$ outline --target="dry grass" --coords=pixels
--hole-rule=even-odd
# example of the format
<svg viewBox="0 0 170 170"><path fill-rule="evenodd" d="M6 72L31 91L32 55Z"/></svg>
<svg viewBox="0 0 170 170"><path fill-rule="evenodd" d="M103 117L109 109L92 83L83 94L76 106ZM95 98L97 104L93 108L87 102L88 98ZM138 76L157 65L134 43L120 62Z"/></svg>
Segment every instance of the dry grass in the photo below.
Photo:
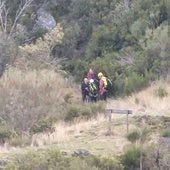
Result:
<svg viewBox="0 0 170 170"><path fill-rule="evenodd" d="M41 116L54 115L61 117L63 116L63 111L67 103L78 102L81 100L77 98L77 95L73 95L79 93L79 89L71 87L69 84L74 84L72 79L64 78L53 70L31 70L23 71L12 67L8 69L0 80L0 109L3 113L1 111L0 115L4 116L8 114L9 119L11 124L15 125L19 130L27 131L34 122Z"/></svg>
<svg viewBox="0 0 170 170"><path fill-rule="evenodd" d="M3 77L0 82L0 91L4 93L5 100L1 100L0 107L3 107L5 103L11 102L12 97L15 97L17 100L16 105L18 105L19 100L19 96L23 96L22 100L27 97L28 100L24 106L23 102L24 109L28 110L28 107L32 107L36 108L38 112L43 112L48 110L48 113L58 113L62 114L62 109L64 109L63 102L70 102L70 100L74 103L79 101L81 96L80 95L78 85L75 85L71 87L68 85L69 81L64 79L58 74L56 72L47 70L43 70L40 72L35 71L31 71L26 74L18 70L10 69ZM112 129L113 135L109 136L105 136L108 128L108 118L103 115L97 117L87 121L75 122L71 124L68 124L64 122L57 123L55 126L56 131L49 135L43 133L39 134L33 136L32 142L32 146L37 146L41 147L52 144L59 148L60 150L64 150L70 152L78 148L85 148L96 154L112 155L121 153L126 145L130 144L125 137L126 133L125 115L121 115L115 114L112 117ZM162 82L159 82L152 85L148 88L143 90L128 97L121 99L109 100L106 107L116 109L129 109L133 111L133 115L128 116L130 117L136 115L168 115L169 117L170 107L170 85ZM154 95L154 90L160 86L160 85L165 88L168 93L168 97L160 98ZM30 104L31 103L37 102L38 99L40 109L37 109L38 105ZM151 141L152 143L158 136L153 136ZM136 125L131 124L129 128L136 128ZM33 110L29 110L26 114L30 112L37 113ZM44 95L46 97L44 100ZM73 94L73 98L71 97Z"/></svg>
<svg viewBox="0 0 170 170"><path fill-rule="evenodd" d="M145 114L150 115L167 115L168 117L170 110L170 85L167 83L159 81L159 82L156 83L151 85L151 86L146 89L143 90L138 93L133 94L130 96L123 99L112 100L107 104L107 108L108 108L129 109L133 111L133 115ZM155 95L154 91L160 86L167 90L168 95L167 96L163 98L159 98L159 97Z"/></svg>
<svg viewBox="0 0 170 170"><path fill-rule="evenodd" d="M121 153L126 145L130 143L125 139L126 129L126 125L120 122L121 126L116 126L112 129L113 133L113 135L109 136L105 135L108 129L108 119L104 115L100 115L97 117L87 121L75 122L69 125L63 122L56 124L56 130L53 134L49 136L45 134L39 134L39 136L34 136L33 140L33 142L37 144L35 145L41 147L45 145L49 145L52 144L59 148L61 150L67 151L68 152L73 153L73 151L79 148L85 148L89 150L94 154L111 155ZM113 125L118 122L113 121Z"/></svg>

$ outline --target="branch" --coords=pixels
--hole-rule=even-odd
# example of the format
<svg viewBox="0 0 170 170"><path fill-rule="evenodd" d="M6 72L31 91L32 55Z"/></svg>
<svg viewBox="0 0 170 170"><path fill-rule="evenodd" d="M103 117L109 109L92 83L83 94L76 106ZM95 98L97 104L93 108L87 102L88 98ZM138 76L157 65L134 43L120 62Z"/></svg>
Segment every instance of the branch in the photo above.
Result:
<svg viewBox="0 0 170 170"><path fill-rule="evenodd" d="M9 36L11 36L15 28L17 22L25 9L29 7L30 5L34 0L26 0L24 3L23 0L21 0L20 3L18 10L17 10L13 24L10 30Z"/></svg>
<svg viewBox="0 0 170 170"><path fill-rule="evenodd" d="M3 14L5 7L4 9L5 5L4 1L2 1L4 2L0 1L0 22L1 30L4 31L4 25Z"/></svg>

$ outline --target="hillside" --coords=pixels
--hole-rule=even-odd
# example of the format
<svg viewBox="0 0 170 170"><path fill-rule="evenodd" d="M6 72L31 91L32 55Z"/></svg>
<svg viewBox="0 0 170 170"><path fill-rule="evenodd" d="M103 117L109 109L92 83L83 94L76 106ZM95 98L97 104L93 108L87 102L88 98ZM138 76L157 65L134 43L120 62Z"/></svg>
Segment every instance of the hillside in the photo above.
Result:
<svg viewBox="0 0 170 170"><path fill-rule="evenodd" d="M83 164L86 168L84 169L95 167L102 170L109 167L115 167L119 170L123 167L129 168L129 164L125 162L129 157L128 150L130 146L136 147L132 150L130 150L131 154L138 152L138 147L145 150L145 156L143 162L144 167L153 165L159 167L154 163L158 156L156 151L161 147L159 154L161 154L160 161L166 161L163 159L168 159L169 137L169 126L170 121L169 117L170 87L168 81L158 81L152 84L147 88L123 98L109 98L107 102L98 102L95 104L88 103L82 104L81 97L80 84L76 84L66 73L60 70L49 69L33 70L26 67L23 71L18 65L15 67L9 67L0 80L0 90L1 100L0 105L1 109L0 134L1 143L0 150L0 163L1 167L9 169L36 169L35 167L50 169L46 167L51 165L53 170L57 166L71 166L70 169L80 168ZM135 131L140 136L136 140L136 144L127 140L126 115L112 114L112 133L108 136L108 117L105 111L106 108L119 109L128 109L133 111L133 115L129 115L129 134ZM72 156L79 149L84 149L93 155L86 159L88 160L81 160L81 158ZM135 168L139 166L138 159L140 155L136 155L132 161ZM165 163L158 165L162 167L169 167ZM155 153L152 157L152 159L148 159L153 152ZM51 127L55 128L55 131L51 131ZM49 158L50 162L46 162L46 158ZM68 165L66 161L71 161ZM85 166L82 161L86 161ZM55 157L51 158L55 153ZM89 160L92 164L88 164ZM142 140L142 146L140 140Z"/></svg>
<svg viewBox="0 0 170 170"><path fill-rule="evenodd" d="M25 0L24 2L19 0L12 1L6 0L2 0L2 9L0 25L2 29L0 32L1 36L0 47L1 54L0 59L0 77L8 64L14 64L14 60L25 58L30 60L35 64L31 65L34 69L50 66L57 68L58 66L75 77L75 80L80 82L90 67L97 72L101 71L113 81L115 86L116 96L124 95L128 95L135 91L147 87L150 81L154 81L162 77L166 78L169 74L170 59L169 52L170 43L169 36L170 6L169 1L165 0L112 0L82 0L51 0L45 1ZM6 16L6 11L9 11Z"/></svg>
<svg viewBox="0 0 170 170"><path fill-rule="evenodd" d="M170 166L170 115L170 32L170 5L169 0L49 0L0 0L0 7L0 125L0 169L43 170L64 169L73 170L86 169L99 170L151 170L168 170ZM113 87L108 91L109 98L107 102L101 101L94 103L82 103L80 83L90 68L97 74L101 72L112 81ZM128 115L129 131L127 132L126 115L112 114L111 129L109 133L109 119L105 109L120 109L131 110L133 114ZM87 150L86 155L77 153L77 149Z"/></svg>
<svg viewBox="0 0 170 170"><path fill-rule="evenodd" d="M108 117L105 113L101 113L95 118L93 118L87 121L76 121L73 123L69 124L62 122L55 124L56 131L48 136L47 132L34 135L32 139L32 147L41 148L47 147L51 145L57 148L61 151L67 152L70 154L74 153L75 149L84 148L88 150L92 153L96 155L103 155L110 156L122 154L124 150L130 143L126 138L127 131L126 130L126 116L124 115L114 114L112 117L112 130L113 134L110 136L107 135L108 125ZM133 111L133 115L129 115L129 128L130 130L138 128L146 125L152 128L157 127L157 131L152 131L152 134L148 144L156 145L159 139L159 133L162 127L160 125L161 121L164 121L160 118L165 117L169 117L169 112L170 108L169 104L170 100L170 96L165 97L161 98L155 94L160 87L167 90L165 91L170 95L170 86L160 81L143 90L138 93L135 93L130 96L125 98L115 99L109 99L107 103L106 108L120 109L129 109ZM6 148L1 146L1 153L15 152L18 150L25 150L21 149L13 147Z"/></svg>

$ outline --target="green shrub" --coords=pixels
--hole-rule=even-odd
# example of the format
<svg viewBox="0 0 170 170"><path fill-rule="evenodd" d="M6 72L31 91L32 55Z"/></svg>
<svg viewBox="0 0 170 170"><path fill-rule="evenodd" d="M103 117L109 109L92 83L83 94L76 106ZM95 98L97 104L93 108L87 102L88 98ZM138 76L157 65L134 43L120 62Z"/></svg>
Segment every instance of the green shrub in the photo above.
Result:
<svg viewBox="0 0 170 170"><path fill-rule="evenodd" d="M164 129L161 133L162 136L165 137L170 137L170 128L165 128L167 129Z"/></svg>
<svg viewBox="0 0 170 170"><path fill-rule="evenodd" d="M37 170L49 170L47 169L54 170L58 169L61 170L80 170L78 169L87 170L117 170L123 170L123 166L121 165L119 161L116 160L109 157L103 157L91 155L87 156L75 156L69 155L65 156L61 154L60 153L55 147L50 147L50 148L35 150L31 149L20 152L15 153L10 155L13 157L8 157L8 158L3 166L4 169L13 170L13 169L32 170L36 169ZM0 166L1 164L1 157L0 159Z"/></svg>
<svg viewBox="0 0 170 170"><path fill-rule="evenodd" d="M163 98L167 96L168 96L168 92L167 91L164 87L160 86L154 90L155 97L156 96L160 98Z"/></svg>
<svg viewBox="0 0 170 170"><path fill-rule="evenodd" d="M54 121L55 121L55 117L51 115L52 116L43 117L33 124L30 129L30 133L33 134L45 131L49 129L51 129L52 126Z"/></svg>
<svg viewBox="0 0 170 170"><path fill-rule="evenodd" d="M122 154L121 161L125 168L125 170L134 170L139 168L140 159L141 149L142 148L132 146L128 148L127 148L123 155Z"/></svg>
<svg viewBox="0 0 170 170"><path fill-rule="evenodd" d="M68 104L66 108L65 120L67 121L71 121L72 120L75 118L79 117L80 115L80 107L76 105L70 104Z"/></svg>
<svg viewBox="0 0 170 170"><path fill-rule="evenodd" d="M98 101L100 102L94 103L89 103L87 106L86 104L81 106L82 105L78 105L68 104L66 108L65 119L66 121L70 121L75 119L76 118L84 119L88 119L92 117L94 117L99 113L105 112L104 111L105 107L104 106L104 102Z"/></svg>
<svg viewBox="0 0 170 170"><path fill-rule="evenodd" d="M143 76L138 75L138 74L134 72L132 73L126 77L125 81L124 79L125 83L125 88L124 86L125 90L125 93L129 95L130 94L135 91L139 90L147 85L147 83L148 83L146 78Z"/></svg>
<svg viewBox="0 0 170 170"><path fill-rule="evenodd" d="M91 166L95 166L96 167L100 170L123 170L123 166L119 161L109 157L93 156L93 155L91 156L86 158L87 163L91 165Z"/></svg>
<svg viewBox="0 0 170 170"><path fill-rule="evenodd" d="M7 141L5 140L9 140L12 134L12 130L11 132L10 127L5 124L2 124L1 122L0 127L0 144L3 144Z"/></svg>
<svg viewBox="0 0 170 170"><path fill-rule="evenodd" d="M137 141L140 137L140 135L138 131L136 130L134 130L130 132L127 134L127 138L131 143L132 141L132 143Z"/></svg>
<svg viewBox="0 0 170 170"><path fill-rule="evenodd" d="M31 36L34 37L33 41L34 41L39 38L42 37L46 32L47 34L47 30L43 28L39 27L35 28L37 29L33 29L35 30L33 31Z"/></svg>

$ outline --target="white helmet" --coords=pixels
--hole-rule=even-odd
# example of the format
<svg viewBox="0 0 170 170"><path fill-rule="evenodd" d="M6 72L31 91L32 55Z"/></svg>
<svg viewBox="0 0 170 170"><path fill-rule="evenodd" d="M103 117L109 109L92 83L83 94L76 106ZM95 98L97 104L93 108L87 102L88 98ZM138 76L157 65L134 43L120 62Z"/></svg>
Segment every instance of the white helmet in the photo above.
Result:
<svg viewBox="0 0 170 170"><path fill-rule="evenodd" d="M90 79L90 83L93 83L95 81L92 79Z"/></svg>
<svg viewBox="0 0 170 170"><path fill-rule="evenodd" d="M92 79L90 79L90 83L93 83L95 81Z"/></svg>

